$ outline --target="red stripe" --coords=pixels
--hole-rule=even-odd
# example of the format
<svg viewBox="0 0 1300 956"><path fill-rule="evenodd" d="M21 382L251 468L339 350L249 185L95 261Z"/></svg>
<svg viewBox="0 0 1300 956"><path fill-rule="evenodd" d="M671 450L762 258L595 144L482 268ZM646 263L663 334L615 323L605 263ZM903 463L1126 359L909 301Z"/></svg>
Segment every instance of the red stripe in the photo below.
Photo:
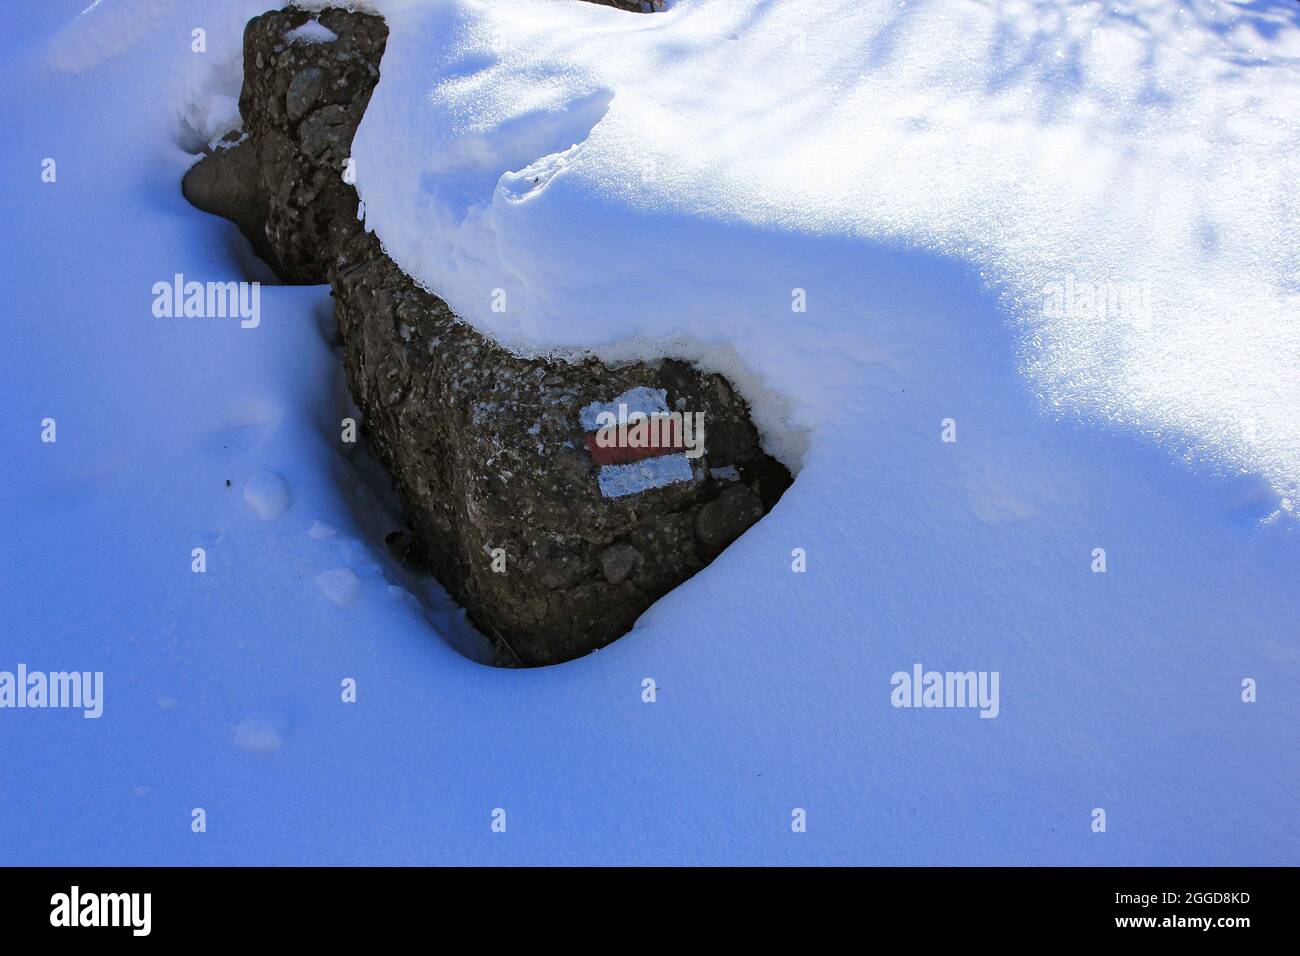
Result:
<svg viewBox="0 0 1300 956"><path fill-rule="evenodd" d="M586 438L586 446L593 462L599 465L626 463L669 454L684 450L685 446L676 419L665 418L651 426L647 426L648 445L641 447L613 444L602 447L597 441L597 432L589 433ZM617 429L612 429L609 438L616 443L620 437ZM626 430L632 433L636 424L630 424Z"/></svg>

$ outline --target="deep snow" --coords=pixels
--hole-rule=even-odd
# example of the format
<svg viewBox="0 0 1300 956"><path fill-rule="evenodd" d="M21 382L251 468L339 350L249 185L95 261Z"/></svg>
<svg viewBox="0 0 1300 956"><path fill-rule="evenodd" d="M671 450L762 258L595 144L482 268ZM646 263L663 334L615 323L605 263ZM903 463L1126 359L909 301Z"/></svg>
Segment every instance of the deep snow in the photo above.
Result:
<svg viewBox="0 0 1300 956"><path fill-rule="evenodd" d="M800 470L780 505L707 569L652 607L631 636L582 661L526 673L483 668L432 635L472 645L459 611L418 588L374 546L392 525L363 459L336 440L347 411L325 289L262 287L262 323L152 316L150 287L177 274L224 281L256 268L234 227L189 208L178 189L193 152L235 123L241 26L261 2L56 1L5 5L3 180L12 238L4 272L14 335L0 362L12 409L1 455L10 484L0 508L0 668L104 670L104 714L0 709L0 863L442 862L1296 863L1300 649L1294 495L1300 468L1296 247L1298 24L1294 4L800 3L685 2L649 18L577 3L383 2L393 34L354 156L367 220L397 259L472 321L518 348L685 355L729 371L755 403L769 446ZM914 665L1000 672L1000 714L892 708L890 676ZM1147 290L1104 322L1083 302L1046 302L1065 282ZM792 808L808 809L808 832L791 833ZM1258 703L1239 700L1244 677L1259 681ZM208 572L191 573L192 548L207 549ZM57 419L58 442L40 442L43 418ZM191 833L192 808L207 810L208 832ZM508 832L490 832L495 807L508 810ZM1106 808L1108 832L1090 832L1094 807ZM507 313L490 311L492 289L507 290ZM43 158L57 159L57 182L41 182ZM357 703L341 702L343 679L357 680ZM1107 573L1090 571L1096 547L1107 549ZM206 53L190 52L194 28L206 29Z"/></svg>

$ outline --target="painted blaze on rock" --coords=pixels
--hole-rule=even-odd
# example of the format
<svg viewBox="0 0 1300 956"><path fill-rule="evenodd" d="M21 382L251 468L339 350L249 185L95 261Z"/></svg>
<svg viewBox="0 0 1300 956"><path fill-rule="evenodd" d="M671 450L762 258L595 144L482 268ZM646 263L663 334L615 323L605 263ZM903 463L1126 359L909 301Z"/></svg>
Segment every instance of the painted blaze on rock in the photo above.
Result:
<svg viewBox="0 0 1300 956"><path fill-rule="evenodd" d="M641 386L624 393L610 403L595 402L581 410L580 421L589 432L584 443L594 463L599 466L598 483L603 496L612 497L634 494L670 484L691 481L695 476L690 462L704 453L704 414L700 412L669 411L665 390Z"/></svg>
<svg viewBox="0 0 1300 956"><path fill-rule="evenodd" d="M320 30L308 26L314 15L291 7L253 19L245 32L242 108L244 140L199 162L186 177L186 196L237 222L282 277L298 282L331 282L348 380L372 449L388 469L406 506L417 552L497 648L496 664L531 667L579 657L624 635L647 606L702 568L772 507L791 482L789 471L762 451L745 402L723 377L674 360L616 366L516 356L457 318L443 301L408 278L356 220L357 196L339 173L375 81L386 31L380 18L333 9L319 13ZM698 415L660 432L651 445L603 447L596 439L601 411L617 413L620 404L671 416L673 411ZM285 35L307 29L317 42L290 42ZM318 139L322 126L332 135L323 150Z"/></svg>

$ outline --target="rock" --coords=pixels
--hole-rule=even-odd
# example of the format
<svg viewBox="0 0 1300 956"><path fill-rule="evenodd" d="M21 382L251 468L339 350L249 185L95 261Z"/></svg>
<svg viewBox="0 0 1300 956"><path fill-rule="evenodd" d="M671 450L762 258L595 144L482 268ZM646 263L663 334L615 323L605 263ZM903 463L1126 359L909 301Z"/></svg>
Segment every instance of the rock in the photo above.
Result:
<svg viewBox="0 0 1300 956"><path fill-rule="evenodd" d="M732 483L722 489L718 496L700 508L695 519L695 532L701 543L712 558L765 514L762 500L757 493L744 484Z"/></svg>
<svg viewBox="0 0 1300 956"><path fill-rule="evenodd" d="M587 2L613 7L630 12L649 13L664 9L666 5L664 0L587 0Z"/></svg>
<svg viewBox="0 0 1300 956"><path fill-rule="evenodd" d="M630 540L643 559L632 575L632 583L645 593L665 593L695 573L704 566L697 553L694 534L694 512L649 514L630 532Z"/></svg>
<svg viewBox="0 0 1300 956"><path fill-rule="evenodd" d="M377 17L328 8L318 18L338 38L328 43L285 43L282 37L310 19L303 11L290 8L254 18L244 33L244 88L239 100L246 130L237 175L205 170L205 158L186 177L186 195L203 188L204 208L250 209L249 182L259 183L267 210L263 234L276 273L291 282L331 282L349 389L364 419L371 449L389 471L404 503L414 539L390 541L398 557L419 555L478 627L497 643L496 663L513 667L549 664L586 654L622 636L649 605L695 573L774 504L791 481L788 470L762 451L745 402L723 378L674 360L609 367L593 359L570 361L518 357L460 320L443 301L404 274L356 219L358 196L339 174L376 79L387 30ZM597 464L591 457L594 409L628 397L667 410L703 415L705 440L697 458L669 442L630 464Z"/></svg>
<svg viewBox="0 0 1300 956"><path fill-rule="evenodd" d="M312 114L301 125L299 132L299 143L304 154L315 163L342 170L356 126L345 107L336 105L329 105Z"/></svg>
<svg viewBox="0 0 1300 956"><path fill-rule="evenodd" d="M391 555L401 564L405 564L416 546L416 540L414 534L406 529L399 529L388 533L385 537L385 542Z"/></svg>
<svg viewBox="0 0 1300 956"><path fill-rule="evenodd" d="M320 26L338 35L328 43L287 42L285 36L311 22L314 15L293 6L254 18L245 28L243 46L245 79L239 102L245 137L238 156L218 160L230 170L212 169L213 158L203 159L186 174L182 189L200 208L226 216L239 224L260 255L282 280L295 284L322 284L340 241L356 227L356 190L343 180L350 144L378 78L378 64L388 37L383 18L331 8L319 13ZM255 193L259 201L250 204L248 193ZM230 196L220 195L225 185L230 186Z"/></svg>
<svg viewBox="0 0 1300 956"><path fill-rule="evenodd" d="M600 560L602 569L607 582L616 585L627 579L639 558L639 554L633 546L623 543L618 543L607 548L601 553Z"/></svg>
<svg viewBox="0 0 1300 956"><path fill-rule="evenodd" d="M286 108L288 119L292 122L299 120L314 106L321 92L324 74L320 67L308 66L297 73L290 82L286 95Z"/></svg>
<svg viewBox="0 0 1300 956"><path fill-rule="evenodd" d="M708 476L708 427L715 421L751 427L745 402L728 389L722 402L712 376L675 361L610 368L592 360L573 364L514 356L458 319L441 300L420 288L384 255L376 237L360 231L345 247L331 272L348 380L376 454L394 476L422 550L441 582L468 610L483 632L509 646L511 659L527 665L552 662L588 652L624 634L647 606L703 566L694 532L696 512L728 486L744 487L752 503L760 497L740 483ZM669 401L705 415L705 454L696 468L682 459L687 478L617 498L602 494L599 469L586 451L582 409L639 388L662 389ZM742 506L723 510L724 535L738 535L741 516L762 517L761 503L756 513ZM756 467L768 458L754 440L748 463ZM434 465L423 450L437 449ZM700 525L710 534L717 520Z"/></svg>
<svg viewBox="0 0 1300 956"><path fill-rule="evenodd" d="M229 219L236 224L252 245L257 255L275 271L279 272L277 256L265 233L268 208L267 193L261 182L257 151L248 141L235 136L219 146L187 173L182 182L182 192L186 199L198 208Z"/></svg>

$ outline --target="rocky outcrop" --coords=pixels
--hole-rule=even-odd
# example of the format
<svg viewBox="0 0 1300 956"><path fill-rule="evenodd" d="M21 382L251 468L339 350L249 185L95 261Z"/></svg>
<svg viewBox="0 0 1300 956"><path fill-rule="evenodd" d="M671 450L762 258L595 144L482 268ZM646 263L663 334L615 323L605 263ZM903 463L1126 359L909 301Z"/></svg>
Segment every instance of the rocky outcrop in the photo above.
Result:
<svg viewBox="0 0 1300 956"><path fill-rule="evenodd" d="M329 8L316 16L292 7L253 19L246 27L243 42L244 80L239 106L244 123L243 136L220 146L211 157L195 166L184 179L183 192L195 206L233 219L278 276L288 283L322 283L343 239L357 231L357 193L345 179L352 140L374 88L388 30L382 18Z"/></svg>
<svg viewBox="0 0 1300 956"><path fill-rule="evenodd" d="M424 553L440 581L467 607L478 626L500 643L502 658L534 665L578 656L625 633L645 607L703 567L772 506L791 481L786 470L762 452L745 403L722 378L674 361L611 368L592 360L578 364L516 357L457 319L440 299L422 290L392 263L373 236L360 233L346 246L330 273L350 384L374 447L404 493ZM583 409L662 390L666 406L704 415L705 454L693 461L681 453L598 467L592 459ZM682 479L652 488L653 462L680 458ZM623 469L641 490L612 496L606 469Z"/></svg>
<svg viewBox="0 0 1300 956"><path fill-rule="evenodd" d="M761 449L746 403L723 377L671 360L618 366L515 356L456 317L444 302L405 275L356 219L357 195L344 176L349 146L375 82L386 31L377 17L337 10L321 12L319 22L336 40L306 43L292 40L312 16L293 7L251 20L244 37L243 137L198 163L186 177L185 192L201 207L234 219L279 275L292 282L331 282L348 380L372 448L390 472L406 504L415 543L403 540L403 553L415 551L496 645L498 664L532 666L567 660L601 647L625 633L645 608L707 564L774 505L791 481L788 471ZM596 438L598 413L637 410L680 416L647 444L626 433L611 445ZM690 425L703 421L702 443Z"/></svg>
<svg viewBox="0 0 1300 956"><path fill-rule="evenodd" d="M587 2L614 7L631 12L649 13L664 9L666 5L665 0L587 0Z"/></svg>

